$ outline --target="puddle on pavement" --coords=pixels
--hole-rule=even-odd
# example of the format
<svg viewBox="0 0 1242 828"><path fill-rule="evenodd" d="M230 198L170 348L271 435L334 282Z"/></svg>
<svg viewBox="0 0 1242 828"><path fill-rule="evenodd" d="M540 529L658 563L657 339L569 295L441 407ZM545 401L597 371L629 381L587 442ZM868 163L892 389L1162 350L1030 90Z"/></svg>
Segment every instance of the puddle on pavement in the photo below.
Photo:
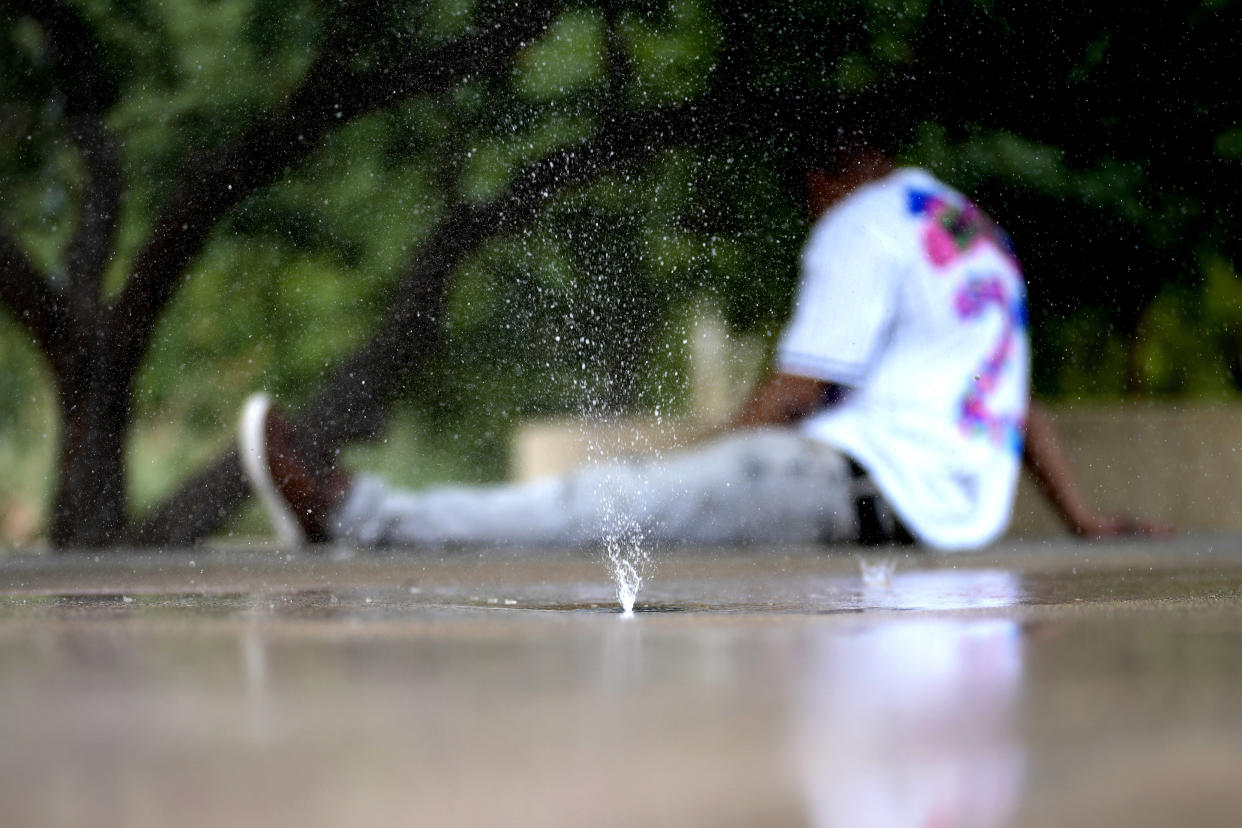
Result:
<svg viewBox="0 0 1242 828"><path fill-rule="evenodd" d="M117 618L168 615L214 617L257 615L297 618L376 617L393 619L429 610L530 611L553 613L621 613L609 583L560 583L544 581L538 583L371 586L208 593L201 592L65 593L0 598L0 614L68 618ZM717 577L669 579L652 584L633 607L636 614L825 614L865 612L871 610L932 610L1014 606L1026 597L1019 577L1001 570L930 570L896 573L882 586L867 582L858 575Z"/></svg>
<svg viewBox="0 0 1242 828"><path fill-rule="evenodd" d="M92 592L90 571L29 592L0 596L0 619L37 617L66 619L156 617L271 617L301 619L402 619L433 611L503 613L507 611L574 614L620 614L613 587L604 576L590 581L581 567L545 565L447 568L431 571L311 571L318 581L278 580L269 572L260 580L250 573L223 568L199 582L134 578L130 583ZM1028 571L1004 568L935 566L898 567L879 578L860 570L799 565L782 570L707 560L681 567L676 573L654 579L640 592L634 612L647 615L740 614L826 615L884 611L935 611L1132 601L1234 598L1242 595L1242 565L1236 562L1204 568L1189 566L1075 568Z"/></svg>

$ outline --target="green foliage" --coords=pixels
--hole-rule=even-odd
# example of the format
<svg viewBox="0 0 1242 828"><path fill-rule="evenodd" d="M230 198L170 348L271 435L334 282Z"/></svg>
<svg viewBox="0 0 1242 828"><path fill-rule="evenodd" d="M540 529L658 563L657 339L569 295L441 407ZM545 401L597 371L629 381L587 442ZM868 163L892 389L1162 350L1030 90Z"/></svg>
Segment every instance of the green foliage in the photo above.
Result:
<svg viewBox="0 0 1242 828"><path fill-rule="evenodd" d="M637 14L628 15L622 22L621 38L627 48L634 78L631 96L636 103L645 105L684 100L703 91L706 85L707 73L714 61L718 34L715 22L703 3L692 0L673 0L664 14L655 19L647 19Z"/></svg>
<svg viewBox="0 0 1242 828"><path fill-rule="evenodd" d="M600 15L583 10L569 12L562 16L542 40L525 51L518 62L516 87L519 93L536 101L553 100L600 83L604 75L604 22Z"/></svg>
<svg viewBox="0 0 1242 828"><path fill-rule="evenodd" d="M1242 281L1229 263L1213 255L1203 263L1204 281L1193 287L1170 286L1148 308L1142 323L1142 335L1137 352L1141 383L1144 389L1154 394L1216 398L1236 396L1242 369Z"/></svg>
<svg viewBox="0 0 1242 828"><path fill-rule="evenodd" d="M6 317L0 317L0 466L5 472L0 478L0 551L12 544L29 542L43 523L46 502L51 489L57 428L50 378L35 347Z"/></svg>

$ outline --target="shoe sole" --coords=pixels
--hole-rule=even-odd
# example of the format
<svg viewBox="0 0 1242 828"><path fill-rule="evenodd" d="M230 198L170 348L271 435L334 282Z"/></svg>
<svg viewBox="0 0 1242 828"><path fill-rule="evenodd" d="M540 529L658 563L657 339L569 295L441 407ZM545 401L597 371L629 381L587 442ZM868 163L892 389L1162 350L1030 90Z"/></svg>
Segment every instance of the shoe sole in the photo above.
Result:
<svg viewBox="0 0 1242 828"><path fill-rule="evenodd" d="M267 393L257 393L250 396L243 407L239 430L240 458L243 470L250 483L252 490L258 495L265 510L282 543L288 546L304 546L307 542L306 535L292 510L281 495L271 474L267 460L266 437L266 420L272 405L272 398Z"/></svg>

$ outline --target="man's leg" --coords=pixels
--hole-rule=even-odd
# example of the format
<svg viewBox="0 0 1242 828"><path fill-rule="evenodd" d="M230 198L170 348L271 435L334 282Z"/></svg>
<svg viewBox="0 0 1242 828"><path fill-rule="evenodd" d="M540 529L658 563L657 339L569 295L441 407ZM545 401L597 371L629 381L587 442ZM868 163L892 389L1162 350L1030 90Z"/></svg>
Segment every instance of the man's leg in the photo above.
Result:
<svg viewBox="0 0 1242 828"><path fill-rule="evenodd" d="M848 461L834 449L785 429L742 431L703 445L651 460L588 466L561 477L515 485L438 488L416 492L393 489L374 477L359 477L327 523L332 536L362 544L506 543L524 545L574 545L596 543L633 527L651 542L708 544L813 542L852 539L857 533Z"/></svg>

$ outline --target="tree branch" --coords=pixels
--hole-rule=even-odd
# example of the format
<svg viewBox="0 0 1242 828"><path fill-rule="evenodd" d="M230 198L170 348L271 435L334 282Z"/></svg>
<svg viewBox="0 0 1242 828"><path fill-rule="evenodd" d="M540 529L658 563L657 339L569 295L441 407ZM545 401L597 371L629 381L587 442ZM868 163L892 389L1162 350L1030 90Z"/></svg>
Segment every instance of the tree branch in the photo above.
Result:
<svg viewBox="0 0 1242 828"><path fill-rule="evenodd" d="M234 448L229 450L207 468L182 485L178 491L150 510L141 523L132 527L125 533L125 543L142 546L172 545L183 546L195 543L215 532L243 501L250 490L240 465L238 450Z"/></svg>
<svg viewBox="0 0 1242 828"><path fill-rule="evenodd" d="M675 145L697 144L718 135L752 128L740 111L755 113L763 107L709 97L704 101L613 119L591 139L555 152L516 171L507 193L482 206L460 205L445 215L428 241L410 258L390 305L391 311L370 341L337 368L307 406L296 417L297 425L313 438L320 461L330 458L346 443L375 435L382 427L387 406L409 376L424 367L440 340L443 311L452 273L485 240L520 229L534 219L540 207L558 193ZM248 492L234 451L230 451L157 507L129 534L132 542L146 544L195 542L219 528Z"/></svg>
<svg viewBox="0 0 1242 828"><path fill-rule="evenodd" d="M443 311L452 272L486 240L523 229L533 221L542 206L559 193L674 146L696 145L745 125L722 108L725 102L711 99L608 120L605 127L589 139L554 152L516 171L505 194L482 206L459 205L446 216L428 242L419 249L398 286L389 315L371 341L348 359L327 381L298 420L307 433L316 435L324 458L329 457L342 444L375 435L379 431L388 402L411 372L421 368L439 341Z"/></svg>
<svg viewBox="0 0 1242 828"><path fill-rule="evenodd" d="M13 11L31 17L42 29L46 39L49 70L57 92L62 98L68 131L79 149L88 171L74 235L66 251L67 291L63 293L38 275L10 234L0 240L0 262L5 300L38 341L62 381L68 376L74 350L99 330L99 283L115 233L120 195L120 163L116 144L102 123L102 114L115 103L119 90L93 28L74 7L55 1L9 0ZM67 335L78 342L59 341Z"/></svg>
<svg viewBox="0 0 1242 828"><path fill-rule="evenodd" d="M73 7L55 1L35 2L16 1L17 9L38 22L47 38L47 48L53 82L65 101L65 116L70 136L81 152L87 171L87 180L78 209L77 227L65 254L69 282L68 299L79 324L93 319L99 303L99 284L116 231L120 196L120 159L116 141L103 122L103 114L116 103L118 91L116 80L103 58L104 52L91 26Z"/></svg>
<svg viewBox="0 0 1242 828"><path fill-rule="evenodd" d="M58 372L63 367L57 336L63 325L65 312L61 294L40 275L6 227L0 226L0 301L7 305L15 318L31 335Z"/></svg>
<svg viewBox="0 0 1242 828"><path fill-rule="evenodd" d="M70 132L79 149L88 173L78 212L78 222L66 255L66 264L69 280L68 298L75 325L89 325L99 312L101 280L116 234L122 185L119 152L116 142L101 120L93 113L69 117Z"/></svg>
<svg viewBox="0 0 1242 828"><path fill-rule="evenodd" d="M417 95L441 92L457 84L474 78L491 76L511 66L515 54L542 34L566 4L565 0L528 0L525 7L509 11L501 18L483 22L474 32L433 50L411 53L393 66L375 66L361 77L361 94L353 101L340 102L342 106L361 112L385 107Z"/></svg>
<svg viewBox="0 0 1242 828"><path fill-rule="evenodd" d="M65 113L71 116L86 113L101 113L110 109L118 97L118 87L112 73L103 62L103 52L92 28L73 7L56 0L5 0L15 13L28 16L37 22L46 34L52 75L57 89L64 97Z"/></svg>
<svg viewBox="0 0 1242 828"><path fill-rule="evenodd" d="M349 38L336 40L334 48L321 54L283 112L262 120L223 149L188 166L169 203L155 224L149 241L138 255L133 276L115 305L114 332L121 364L135 370L144 356L156 321L181 282L180 275L200 250L219 219L244 198L270 183L285 169L309 155L323 135L364 112L422 94L435 94L474 76L503 70L524 45L543 31L566 0L533 0L451 44L417 53L393 67L382 67L359 73L347 69L349 55L340 53Z"/></svg>

